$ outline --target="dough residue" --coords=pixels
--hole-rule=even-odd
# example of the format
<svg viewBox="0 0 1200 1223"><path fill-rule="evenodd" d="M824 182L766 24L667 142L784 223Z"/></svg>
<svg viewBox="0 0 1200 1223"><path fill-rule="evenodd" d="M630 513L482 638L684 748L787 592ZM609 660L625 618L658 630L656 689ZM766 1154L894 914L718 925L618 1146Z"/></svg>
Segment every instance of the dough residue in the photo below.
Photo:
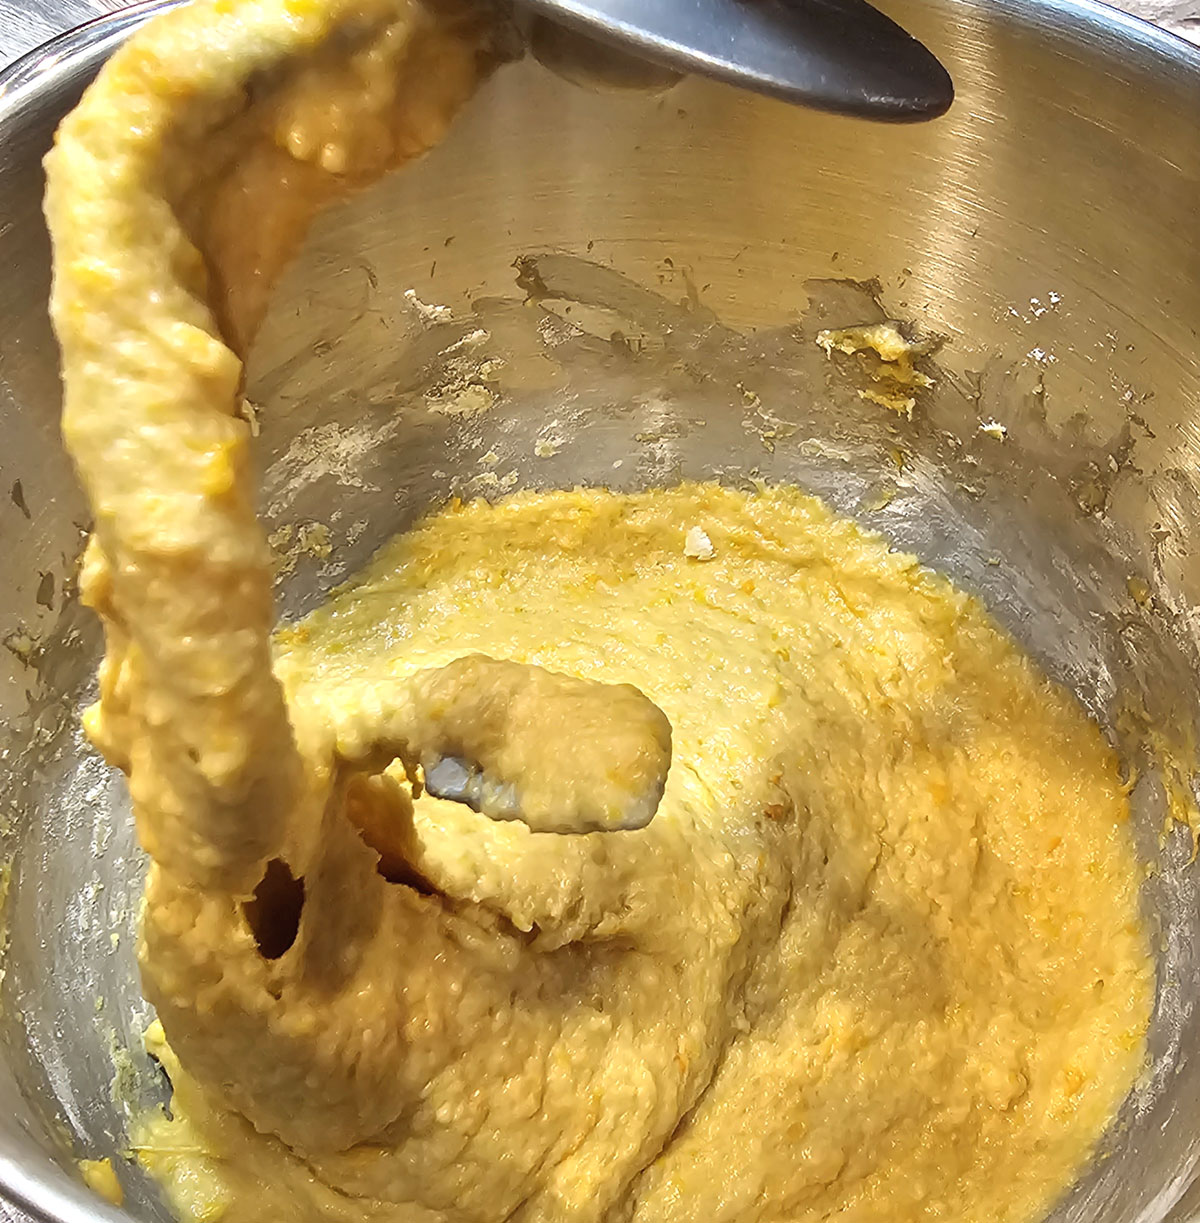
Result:
<svg viewBox="0 0 1200 1223"><path fill-rule="evenodd" d="M916 392L933 386L933 378L916 368L915 360L930 353L932 345L908 340L895 322L889 321L835 330L821 330L815 341L830 357L834 351L852 356L871 357L864 369L878 389L868 387L858 390L859 397L887 408L911 420L917 403Z"/></svg>
<svg viewBox="0 0 1200 1223"><path fill-rule="evenodd" d="M84 1182L91 1190L113 1206L120 1207L124 1202L124 1193L114 1167L110 1159L81 1159L76 1162Z"/></svg>

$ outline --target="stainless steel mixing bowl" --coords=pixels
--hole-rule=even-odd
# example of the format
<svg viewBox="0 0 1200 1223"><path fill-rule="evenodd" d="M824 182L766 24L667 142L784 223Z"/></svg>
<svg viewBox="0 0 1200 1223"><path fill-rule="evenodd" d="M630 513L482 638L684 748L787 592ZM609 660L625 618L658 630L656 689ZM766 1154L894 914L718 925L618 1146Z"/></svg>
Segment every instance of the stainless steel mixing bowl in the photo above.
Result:
<svg viewBox="0 0 1200 1223"><path fill-rule="evenodd" d="M447 497L586 482L630 489L695 477L792 481L816 490L976 591L1041 662L1097 715L1134 769L1137 836L1148 867L1144 905L1161 953L1148 1069L1084 1178L1055 1211L1054 1222L1155 1223L1179 1205L1200 1154L1200 971L1196 949L1200 906L1190 833L1166 817L1189 788L1200 685L1200 570L1189 535L1200 525L1200 249L1194 216L1200 183L1200 52L1110 10L1082 3L1011 0L904 0L892 13L951 66L960 99L945 120L901 130L809 114L693 79L664 94L589 94L526 62L503 70L429 159L322 218L283 287L253 356L248 388L261 428L262 509L280 554L280 608L295 615L422 511ZM48 267L39 164L57 121L140 12L74 35L17 69L0 94L0 632L0 843L7 942L0 999L0 1190L48 1220L122 1219L77 1184L72 1158L123 1153L126 1113L158 1099L162 1085L138 1047L147 1013L136 988L133 942L141 868L122 785L80 742L75 713L91 687L99 633L75 602L74 567L88 516L59 445L56 354L45 315ZM858 393L880 389L869 362L819 349L818 330L895 316L935 346L911 422ZM133 1217L165 1217L152 1189L118 1157Z"/></svg>

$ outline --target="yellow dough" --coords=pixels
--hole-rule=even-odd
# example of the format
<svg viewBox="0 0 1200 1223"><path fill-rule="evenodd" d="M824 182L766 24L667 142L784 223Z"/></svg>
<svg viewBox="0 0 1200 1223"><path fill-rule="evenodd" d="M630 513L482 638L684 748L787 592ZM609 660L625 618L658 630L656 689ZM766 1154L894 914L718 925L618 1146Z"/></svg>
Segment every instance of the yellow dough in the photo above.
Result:
<svg viewBox="0 0 1200 1223"><path fill-rule="evenodd" d="M1050 686L970 598L800 493L695 486L622 498L599 491L561 492L449 509L391 547L362 582L274 642L270 554L255 514L248 424L240 417L242 365L277 274L320 205L427 150L504 51L491 8L444 0L203 0L159 18L116 54L61 129L46 168L55 278L50 311L63 350L64 434L95 514L81 591L105 622L106 655L87 732L128 778L140 840L151 857L139 953L144 991L161 1018L150 1038L174 1082L173 1116L150 1118L133 1137L139 1156L184 1218L405 1223L805 1223L837 1216L849 1223L1030 1223L1073 1181L1141 1067L1154 983L1117 760L1070 696ZM383 759L391 697L419 671L474 654L640 689L670 720L673 756L659 812L645 829L559 836L414 794L421 778ZM647 717L654 750L633 762L665 763L666 726Z"/></svg>
<svg viewBox="0 0 1200 1223"><path fill-rule="evenodd" d="M221 1105L168 1057L181 1121L152 1123L141 1156L184 1212L206 1219L217 1201L231 1220L275 1218L757 1220L1027 1220L1045 1210L1076 1173L1140 1068L1152 987L1121 785L1112 754L1072 700L1049 685L971 599L815 501L785 488L752 496L703 485L626 498L601 492L554 493L450 509L388 547L360 582L279 639L277 665L293 716L330 726L356 714L337 695L476 651L639 686L668 714L676 759L657 818L642 832L563 838L490 822L457 805L419 798L407 830L409 881L387 884L348 831L335 876L308 890L296 946L278 962L261 1057L317 1067L357 1038L364 1072L397 1087L394 1119L344 1152L322 1143L323 1089L279 1070L274 1103L301 1158ZM245 968L225 963L223 996L249 1009ZM706 563L685 556L686 531L704 529L716 552ZM246 1035L205 1029L216 1064ZM167 1030L188 1025L189 983ZM286 1027L292 1053L271 1044L270 1024ZM361 966L330 984L331 959Z"/></svg>

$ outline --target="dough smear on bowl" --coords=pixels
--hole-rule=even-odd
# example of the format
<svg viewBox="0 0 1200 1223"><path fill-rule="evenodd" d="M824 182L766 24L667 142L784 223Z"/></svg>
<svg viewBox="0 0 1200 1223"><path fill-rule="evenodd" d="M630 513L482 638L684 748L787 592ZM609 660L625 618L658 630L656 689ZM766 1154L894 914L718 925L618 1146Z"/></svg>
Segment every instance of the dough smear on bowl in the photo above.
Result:
<svg viewBox="0 0 1200 1223"><path fill-rule="evenodd" d="M1139 874L1116 757L1070 695L1050 685L972 599L811 498L783 487L750 495L705 484L620 497L600 490L535 494L447 509L388 547L360 581L274 641L270 556L253 508L249 428L240 415L242 366L273 282L318 207L430 148L505 48L490 10L450 0L203 0L154 20L117 53L62 127L46 166L55 273L51 312L64 354L64 433L95 513L82 590L104 621L107 652L87 733L128 776L140 838L152 860L139 950L144 989L162 1021L150 1036L174 1083L172 1111L142 1124L133 1145L180 1215L198 1220L581 1221L1034 1220L1077 1176L1141 1067L1155 975L1138 911ZM498 822L417 791L403 766L358 753L370 694L471 654L637 688L670 720L674 757L655 819L640 830L564 835Z"/></svg>

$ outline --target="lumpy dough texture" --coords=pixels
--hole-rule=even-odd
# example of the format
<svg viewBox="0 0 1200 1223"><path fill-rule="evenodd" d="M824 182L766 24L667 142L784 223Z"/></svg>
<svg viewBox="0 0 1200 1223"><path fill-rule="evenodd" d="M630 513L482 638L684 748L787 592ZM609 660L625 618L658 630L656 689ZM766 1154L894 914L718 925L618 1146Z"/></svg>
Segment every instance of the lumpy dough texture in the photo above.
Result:
<svg viewBox="0 0 1200 1223"><path fill-rule="evenodd" d="M640 688L669 716L675 758L657 817L642 831L565 837L497 823L428 796L390 807L401 882L365 878L348 847L334 884L309 886L295 944L277 963L277 1022L315 1068L352 1032L369 1044L371 1071L400 1083L402 1104L385 1126L343 1150L316 1131L284 1141L254 1128L156 1038L176 1088L173 1120L154 1118L137 1139L142 1159L182 1213L199 1219L689 1220L1028 1221L1073 1180L1140 1069L1154 977L1137 911L1138 874L1115 757L1071 697L1048 683L971 598L815 500L783 488L747 495L713 485L625 496L586 490L451 507L387 547L363 577L310 618L278 634L276 663L294 718L334 727L356 714L338 694L477 652ZM319 1072L310 1083L280 1077L277 1113L322 1115ZM410 997L403 1023L383 1031L372 989ZM687 530L699 525L713 542L713 560L685 556ZM229 979L223 996L249 1010L261 1005L248 982ZM205 1031L215 1057L245 1034ZM186 1038L187 1007L171 1017ZM374 967L347 979L346 962Z"/></svg>

